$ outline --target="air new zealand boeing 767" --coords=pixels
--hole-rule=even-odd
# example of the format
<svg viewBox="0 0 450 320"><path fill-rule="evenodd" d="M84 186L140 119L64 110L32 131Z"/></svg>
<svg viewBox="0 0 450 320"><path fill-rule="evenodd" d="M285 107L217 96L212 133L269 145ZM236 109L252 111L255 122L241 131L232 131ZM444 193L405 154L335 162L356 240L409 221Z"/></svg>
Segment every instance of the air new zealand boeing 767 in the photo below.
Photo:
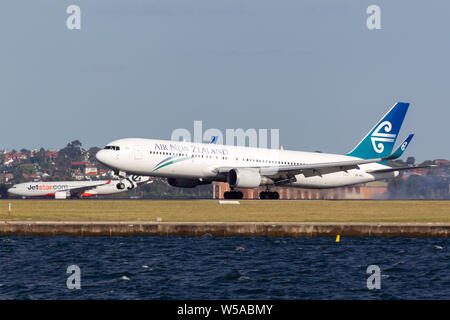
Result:
<svg viewBox="0 0 450 320"><path fill-rule="evenodd" d="M229 182L231 191L224 194L226 199L241 199L243 195L239 188L255 188L266 185L266 191L260 192L260 199L279 199L278 193L270 190L271 186L280 186L310 188L331 188L363 183L396 177L400 170L414 169L410 167L391 167L386 165L388 160L397 159L402 155L414 135L409 135L393 153L392 151L410 103L398 102L381 118L352 151L344 155L234 146L135 138L122 139L111 142L96 155L99 162L112 169L119 175L124 177L130 174L165 177L172 186L189 188L215 181Z"/></svg>

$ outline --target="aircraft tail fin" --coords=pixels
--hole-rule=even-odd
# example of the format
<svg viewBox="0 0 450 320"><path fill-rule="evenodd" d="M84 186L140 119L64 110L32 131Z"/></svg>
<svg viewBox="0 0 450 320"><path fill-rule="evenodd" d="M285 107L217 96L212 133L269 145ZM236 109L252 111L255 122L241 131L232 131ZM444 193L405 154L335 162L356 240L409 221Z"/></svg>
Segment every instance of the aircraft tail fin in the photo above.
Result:
<svg viewBox="0 0 450 320"><path fill-rule="evenodd" d="M366 135L353 150L346 155L366 159L373 159L386 157L390 155L392 151L410 103L398 102L393 106L389 110Z"/></svg>
<svg viewBox="0 0 450 320"><path fill-rule="evenodd" d="M386 158L383 159L385 160L392 160L400 158L413 138L414 134L410 134L405 140L396 150L393 154Z"/></svg>

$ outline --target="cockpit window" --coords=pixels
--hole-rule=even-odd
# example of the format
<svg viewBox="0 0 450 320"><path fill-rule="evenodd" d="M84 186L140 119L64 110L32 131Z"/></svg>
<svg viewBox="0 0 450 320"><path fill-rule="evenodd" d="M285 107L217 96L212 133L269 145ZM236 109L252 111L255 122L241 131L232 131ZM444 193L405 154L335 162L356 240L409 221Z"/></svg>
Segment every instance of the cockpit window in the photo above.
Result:
<svg viewBox="0 0 450 320"><path fill-rule="evenodd" d="M108 149L118 151L120 150L120 147L118 146L105 146L104 149Z"/></svg>

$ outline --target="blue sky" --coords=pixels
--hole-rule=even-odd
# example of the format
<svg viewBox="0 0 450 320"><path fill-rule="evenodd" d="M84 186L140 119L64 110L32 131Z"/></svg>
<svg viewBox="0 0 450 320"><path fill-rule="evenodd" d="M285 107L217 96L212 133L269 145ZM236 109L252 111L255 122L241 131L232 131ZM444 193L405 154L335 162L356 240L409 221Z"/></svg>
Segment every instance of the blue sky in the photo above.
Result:
<svg viewBox="0 0 450 320"><path fill-rule="evenodd" d="M9 0L1 2L0 31L2 42L0 53L0 103L1 109L0 148L58 148L77 138L85 147L102 146L114 139L132 137L169 139L175 128L193 129L193 120L203 120L203 128L280 128L280 144L286 149L345 153L353 148L390 106L399 100L412 103L399 138L416 133L406 156L413 155L419 160L450 157L449 143L450 42L448 38L449 1L253 1L166 0L162 1L100 1L76 0L32 1ZM373 3L381 7L381 30L368 30L366 8ZM68 30L66 9L71 3L81 7L81 30Z"/></svg>

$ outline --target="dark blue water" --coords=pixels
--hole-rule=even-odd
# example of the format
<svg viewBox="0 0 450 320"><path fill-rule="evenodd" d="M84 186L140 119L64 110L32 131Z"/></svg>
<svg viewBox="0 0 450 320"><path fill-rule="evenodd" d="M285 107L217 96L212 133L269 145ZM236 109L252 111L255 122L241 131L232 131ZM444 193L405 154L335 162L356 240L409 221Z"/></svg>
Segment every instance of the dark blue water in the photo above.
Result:
<svg viewBox="0 0 450 320"><path fill-rule="evenodd" d="M0 299L450 299L449 238L344 238L337 244L333 238L284 238L250 237L217 238L213 237L158 237L150 236L128 237L12 237L1 236L0 241ZM377 290L368 290L366 283L368 276L366 270L369 265L379 265L381 272L381 288ZM67 267L74 264L81 268L81 290L71 290L67 288Z"/></svg>

